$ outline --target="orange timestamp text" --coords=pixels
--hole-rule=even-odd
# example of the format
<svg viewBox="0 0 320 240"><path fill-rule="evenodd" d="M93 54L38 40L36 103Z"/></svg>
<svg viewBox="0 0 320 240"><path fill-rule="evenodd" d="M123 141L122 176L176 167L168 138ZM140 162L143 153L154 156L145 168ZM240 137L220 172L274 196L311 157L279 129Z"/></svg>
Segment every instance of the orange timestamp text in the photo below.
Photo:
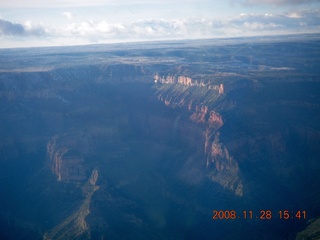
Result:
<svg viewBox="0 0 320 240"><path fill-rule="evenodd" d="M306 211L304 210L293 211L285 210L281 210L274 212L270 210L262 210L254 212L255 211L249 210L240 211L232 210L213 210L212 213L212 219L215 220L225 220L246 219L255 219L266 220L270 220L274 218L286 220L293 219L306 219L307 215Z"/></svg>

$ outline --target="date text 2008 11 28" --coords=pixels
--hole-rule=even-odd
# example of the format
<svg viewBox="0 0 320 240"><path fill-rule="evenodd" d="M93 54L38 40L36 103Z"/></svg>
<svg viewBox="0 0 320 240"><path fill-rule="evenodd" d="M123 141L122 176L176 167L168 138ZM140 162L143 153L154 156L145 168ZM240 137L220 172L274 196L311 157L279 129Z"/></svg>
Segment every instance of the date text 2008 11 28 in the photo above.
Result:
<svg viewBox="0 0 320 240"><path fill-rule="evenodd" d="M212 219L215 220L227 220L232 219L230 220L239 219L251 219L270 220L274 218L275 218L287 220L292 219L306 219L306 215L307 215L305 210L292 211L286 210L280 210L275 213L277 214L275 214L270 210L261 210L257 212L259 213L255 213L251 210L248 211L246 210L238 212L235 210L213 210L212 213Z"/></svg>

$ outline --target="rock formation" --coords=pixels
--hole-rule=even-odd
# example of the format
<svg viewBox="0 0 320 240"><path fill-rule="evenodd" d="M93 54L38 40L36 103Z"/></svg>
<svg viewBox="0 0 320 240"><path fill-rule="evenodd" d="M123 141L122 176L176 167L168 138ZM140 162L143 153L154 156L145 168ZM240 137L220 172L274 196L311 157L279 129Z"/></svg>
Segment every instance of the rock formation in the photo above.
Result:
<svg viewBox="0 0 320 240"><path fill-rule="evenodd" d="M204 80L195 80L190 77L181 75L170 75L170 74L163 76L158 75L160 74L155 74L154 77L154 82L157 84L179 84L187 86L191 86L204 87L208 89L210 89L218 91L219 94L223 94L224 92L224 84L221 83L221 84L216 85L212 84L209 82L205 83Z"/></svg>
<svg viewBox="0 0 320 240"><path fill-rule="evenodd" d="M74 134L69 135L65 135L61 137L56 136L51 139L47 145L47 156L51 162L51 166L52 170L57 176L58 181L74 181L74 182L86 180L87 178L87 172L85 166L85 162L84 155L88 150L85 141Z"/></svg>
<svg viewBox="0 0 320 240"><path fill-rule="evenodd" d="M187 90L183 90L178 93L173 93L163 96L167 91L163 91L160 87L159 93L159 99L164 102L167 106L175 108L177 106L187 110L189 113L189 119L202 129L203 138L202 139L203 149L206 160L206 166L208 173L208 177L213 181L229 189L239 196L243 196L243 185L240 178L238 164L230 154L227 148L219 139L219 130L223 125L223 121L221 115L210 109L208 105L195 105L194 102L198 99L188 98ZM179 77L177 83L171 75L168 82L168 77L159 80L159 76L155 75L156 82L159 81L164 84L180 84L199 87L199 86L193 84L190 78ZM221 85L213 89L217 91L216 95L218 96L224 92L222 83ZM213 104L209 102L206 104Z"/></svg>
<svg viewBox="0 0 320 240"><path fill-rule="evenodd" d="M49 231L45 233L43 239L45 240L49 240L53 239L57 240L62 239L60 240L69 239L91 239L90 232L90 228L85 218L90 214L90 205L92 196L96 190L100 189L96 184L99 174L97 169L94 169L92 172L90 177L86 184L82 188L83 194L85 197L83 202L79 209L72 214L60 224Z"/></svg>

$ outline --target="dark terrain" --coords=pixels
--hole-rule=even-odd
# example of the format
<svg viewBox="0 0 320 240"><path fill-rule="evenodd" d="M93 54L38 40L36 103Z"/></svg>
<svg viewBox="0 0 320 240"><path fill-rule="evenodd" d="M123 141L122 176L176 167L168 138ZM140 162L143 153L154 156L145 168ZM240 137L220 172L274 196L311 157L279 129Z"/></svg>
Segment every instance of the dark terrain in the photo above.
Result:
<svg viewBox="0 0 320 240"><path fill-rule="evenodd" d="M98 45L77 47L14 49L0 49L0 239L320 239L320 35L294 35L292 36L126 44ZM212 219L214 210L236 210L236 219ZM272 210L271 219L260 219L263 211ZM280 219L278 211L289 211L290 219ZM252 219L243 215L244 210L253 212ZM296 215L305 211L306 217Z"/></svg>

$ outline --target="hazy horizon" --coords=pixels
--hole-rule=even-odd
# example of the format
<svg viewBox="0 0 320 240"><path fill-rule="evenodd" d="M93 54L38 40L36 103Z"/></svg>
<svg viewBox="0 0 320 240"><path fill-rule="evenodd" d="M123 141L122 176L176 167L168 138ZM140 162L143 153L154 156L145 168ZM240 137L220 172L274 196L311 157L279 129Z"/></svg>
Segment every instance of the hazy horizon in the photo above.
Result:
<svg viewBox="0 0 320 240"><path fill-rule="evenodd" d="M252 36L264 36L309 33L320 33L320 2L313 0L298 0L294 1L282 0L278 1L272 0L257 1L253 0L237 0L223 1L196 0L182 1L178 0L166 1L116 1L104 0L88 1L84 0L78 1L48 1L44 2L37 0L26 2L20 0L12 2L0 1L0 30L1 48L37 47L42 46L65 46L112 43L174 40L193 39L222 38Z"/></svg>

